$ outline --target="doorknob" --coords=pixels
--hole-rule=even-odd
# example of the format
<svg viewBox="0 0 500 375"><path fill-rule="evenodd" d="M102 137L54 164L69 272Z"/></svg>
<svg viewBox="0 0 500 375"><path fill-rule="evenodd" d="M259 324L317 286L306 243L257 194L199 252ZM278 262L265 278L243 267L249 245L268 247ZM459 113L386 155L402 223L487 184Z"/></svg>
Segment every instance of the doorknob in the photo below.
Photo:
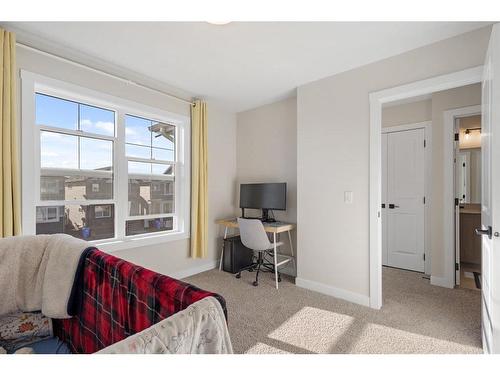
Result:
<svg viewBox="0 0 500 375"><path fill-rule="evenodd" d="M394 204L389 204L389 209L399 208L399 206Z"/></svg>
<svg viewBox="0 0 500 375"><path fill-rule="evenodd" d="M475 229L475 233L478 235L487 235L490 240L492 237L492 227L490 226L488 226L488 229L483 229L479 228Z"/></svg>

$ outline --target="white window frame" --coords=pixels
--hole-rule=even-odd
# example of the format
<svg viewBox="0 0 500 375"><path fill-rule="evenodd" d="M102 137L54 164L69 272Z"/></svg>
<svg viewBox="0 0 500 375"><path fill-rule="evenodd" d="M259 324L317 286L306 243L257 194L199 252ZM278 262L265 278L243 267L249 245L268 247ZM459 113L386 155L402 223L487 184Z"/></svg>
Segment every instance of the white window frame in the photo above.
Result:
<svg viewBox="0 0 500 375"><path fill-rule="evenodd" d="M71 204L115 204L115 237L103 240L89 241L104 251L112 251L145 246L189 238L190 220L190 118L185 116L113 96L97 91L30 72L21 69L21 138L22 214L22 228L25 235L36 233L36 207L54 205L52 201L40 201L40 129L35 122L35 93L38 92L115 111L116 115L116 128L115 137L97 136L101 139L110 138L113 142L113 199L107 200L71 201ZM174 214L147 215L152 218L174 216L174 229L170 231L125 236L125 223L127 219L138 219L147 217L128 217L128 159L125 153L125 118L126 114L176 125L175 164L175 191ZM90 133L75 132L86 136Z"/></svg>

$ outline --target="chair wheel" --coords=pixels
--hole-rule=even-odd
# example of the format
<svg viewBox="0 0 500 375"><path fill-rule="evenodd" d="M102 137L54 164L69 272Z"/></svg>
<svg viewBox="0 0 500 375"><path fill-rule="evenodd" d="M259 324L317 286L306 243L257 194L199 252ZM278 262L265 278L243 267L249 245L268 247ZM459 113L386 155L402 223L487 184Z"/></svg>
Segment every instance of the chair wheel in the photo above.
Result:
<svg viewBox="0 0 500 375"><path fill-rule="evenodd" d="M248 270L249 272L253 272L255 270L253 268L249 268Z"/></svg>
<svg viewBox="0 0 500 375"><path fill-rule="evenodd" d="M238 275L237 273L235 277L238 279L242 278L241 277L241 273L238 273Z"/></svg>
<svg viewBox="0 0 500 375"><path fill-rule="evenodd" d="M256 281L254 281L253 284L253 286L258 286L258 282Z"/></svg>

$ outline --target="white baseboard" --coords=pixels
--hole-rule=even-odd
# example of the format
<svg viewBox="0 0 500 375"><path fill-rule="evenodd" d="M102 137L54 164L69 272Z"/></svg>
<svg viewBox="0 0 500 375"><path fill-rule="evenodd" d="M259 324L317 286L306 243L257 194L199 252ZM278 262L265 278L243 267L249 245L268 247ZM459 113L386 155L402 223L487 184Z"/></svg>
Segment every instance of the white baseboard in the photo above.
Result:
<svg viewBox="0 0 500 375"><path fill-rule="evenodd" d="M296 277L296 285L303 288L312 290L321 293L345 300L351 302L370 307L370 301L369 296L362 295L357 293L355 293L342 289L337 288L324 284Z"/></svg>
<svg viewBox="0 0 500 375"><path fill-rule="evenodd" d="M442 277L431 276L430 279L430 284L433 285L442 287L449 288L453 289L454 287L453 282L449 282L451 281L446 278Z"/></svg>
<svg viewBox="0 0 500 375"><path fill-rule="evenodd" d="M183 270L169 275L171 277L177 279L181 279L214 269L219 266L218 265L218 261L214 260L201 265Z"/></svg>

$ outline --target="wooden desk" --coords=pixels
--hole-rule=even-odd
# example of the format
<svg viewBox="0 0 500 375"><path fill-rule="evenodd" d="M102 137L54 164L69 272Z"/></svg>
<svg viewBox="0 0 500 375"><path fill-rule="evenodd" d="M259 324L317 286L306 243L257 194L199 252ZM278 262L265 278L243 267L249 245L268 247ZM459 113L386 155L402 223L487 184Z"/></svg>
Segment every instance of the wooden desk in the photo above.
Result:
<svg viewBox="0 0 500 375"><path fill-rule="evenodd" d="M291 235L291 231L296 228L296 224L277 221L278 222L267 223L263 223L265 231L268 233L272 233L273 237L273 242L276 243L276 234L287 232L291 251L291 255L279 254L275 248L276 254L287 259L277 264L282 265L292 260L295 267L295 259L293 245ZM238 228L238 223L236 218L229 218L227 219L222 219L216 220L216 224L224 226L224 239L226 239L228 235L228 228ZM219 269L220 271L222 268L222 264L224 252L224 243L222 247Z"/></svg>
<svg viewBox="0 0 500 375"><path fill-rule="evenodd" d="M278 222L267 223L263 223L265 231L269 233L276 233L289 232L295 228L295 224L282 222L276 221ZM216 224L222 225L226 228L238 228L238 223L236 218L232 218L230 219L222 219L216 220Z"/></svg>

